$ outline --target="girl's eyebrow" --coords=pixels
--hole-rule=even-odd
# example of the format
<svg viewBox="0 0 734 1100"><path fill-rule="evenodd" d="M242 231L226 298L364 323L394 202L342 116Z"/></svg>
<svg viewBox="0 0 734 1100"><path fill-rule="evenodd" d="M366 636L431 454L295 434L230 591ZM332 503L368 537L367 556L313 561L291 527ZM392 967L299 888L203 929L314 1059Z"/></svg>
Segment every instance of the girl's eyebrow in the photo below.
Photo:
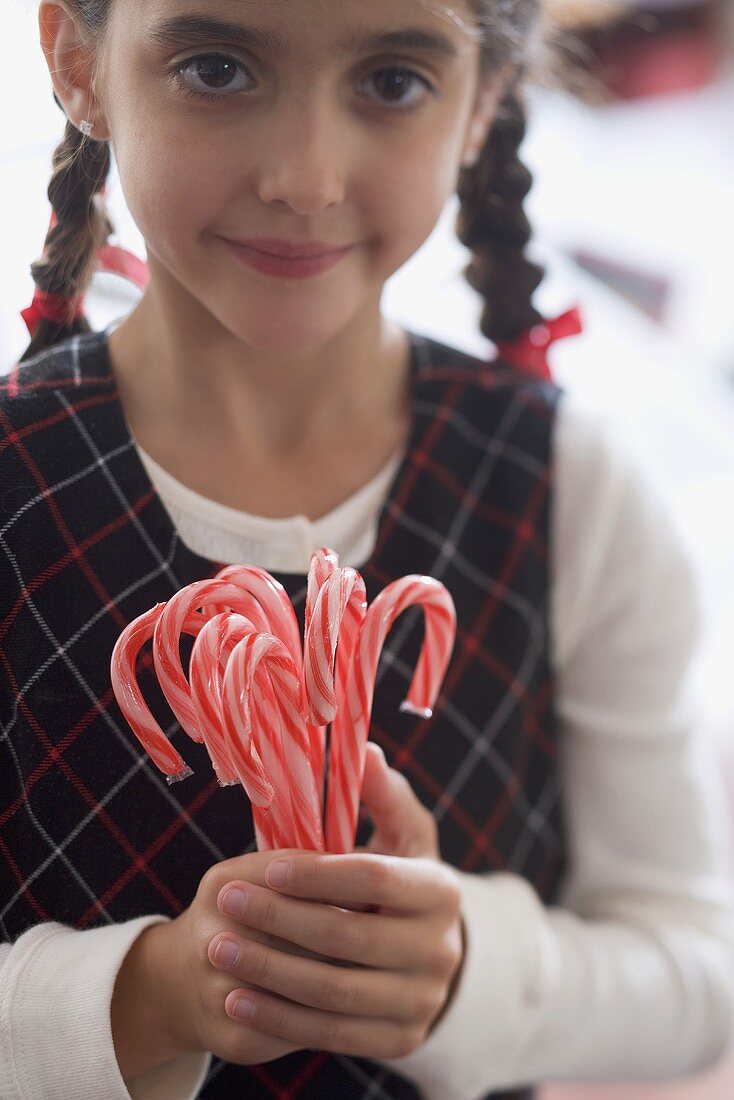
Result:
<svg viewBox="0 0 734 1100"><path fill-rule="evenodd" d="M196 14L188 14L166 20L148 30L148 38L157 45L170 46L205 44L215 39L220 41L225 40L278 55L287 52L282 42L267 29L244 26L215 18ZM368 53L381 50L400 49L417 49L448 58L457 58L458 50L452 41L440 34L429 32L422 28L410 27L402 30L367 34L355 33L339 47L342 52Z"/></svg>

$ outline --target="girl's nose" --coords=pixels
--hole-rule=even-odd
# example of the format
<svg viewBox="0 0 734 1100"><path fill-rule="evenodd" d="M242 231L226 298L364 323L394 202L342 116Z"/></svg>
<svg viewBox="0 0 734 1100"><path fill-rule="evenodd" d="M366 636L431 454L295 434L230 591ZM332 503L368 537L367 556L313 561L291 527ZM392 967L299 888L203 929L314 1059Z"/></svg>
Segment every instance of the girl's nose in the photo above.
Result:
<svg viewBox="0 0 734 1100"><path fill-rule="evenodd" d="M287 203L297 214L316 215L331 206L338 205L344 200L347 157L345 138L333 111L317 104L302 103L297 108L287 105L271 122L270 137L265 137L259 163L259 195L264 203Z"/></svg>

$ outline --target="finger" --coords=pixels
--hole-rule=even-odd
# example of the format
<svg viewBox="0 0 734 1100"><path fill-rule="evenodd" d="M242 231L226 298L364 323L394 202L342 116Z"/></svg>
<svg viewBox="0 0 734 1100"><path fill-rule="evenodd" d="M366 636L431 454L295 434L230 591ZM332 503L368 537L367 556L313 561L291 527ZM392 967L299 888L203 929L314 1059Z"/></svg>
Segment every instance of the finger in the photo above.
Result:
<svg viewBox="0 0 734 1100"><path fill-rule="evenodd" d="M417 919L354 912L330 905L290 898L247 883L231 883L219 894L218 905L222 913L245 926L304 948L320 956L382 969L432 971L441 969L445 962L435 945L435 929L416 929Z"/></svg>
<svg viewBox="0 0 734 1100"><path fill-rule="evenodd" d="M407 913L445 912L455 914L460 900L459 879L454 869L438 861L426 859L411 859L368 853L355 853L334 855L309 853L274 860L265 872L268 885L282 893L303 898L326 900L337 905L346 904L377 905Z"/></svg>
<svg viewBox="0 0 734 1100"><path fill-rule="evenodd" d="M251 984L270 993L281 995L302 1005L345 1015L382 1017L399 1021L418 1020L429 1017L439 1009L439 984L426 979L416 980L405 972L375 970L371 968L340 967L324 962L287 954L264 944L228 934L214 936L209 946L208 954L211 963L237 980Z"/></svg>
<svg viewBox="0 0 734 1100"><path fill-rule="evenodd" d="M277 856L287 856L304 853L303 849L290 848L265 851L256 851L221 861L210 866L201 879L199 892L205 894L207 898L216 898L221 889L232 881L246 880L264 887L268 885L265 877L266 869Z"/></svg>
<svg viewBox="0 0 734 1100"><path fill-rule="evenodd" d="M361 799L374 823L375 829L368 846L370 851L410 857L440 858L437 825L432 815L416 796L407 779L398 771L389 767L382 749L375 742L368 742Z"/></svg>
<svg viewBox="0 0 734 1100"><path fill-rule="evenodd" d="M425 1028L410 1024L402 1024L387 1020L341 1015L302 1006L258 991L236 989L228 995L225 1002L225 1010L229 1016L260 1032L294 1043L299 1047L374 1059L401 1058L416 1049L424 1038Z"/></svg>

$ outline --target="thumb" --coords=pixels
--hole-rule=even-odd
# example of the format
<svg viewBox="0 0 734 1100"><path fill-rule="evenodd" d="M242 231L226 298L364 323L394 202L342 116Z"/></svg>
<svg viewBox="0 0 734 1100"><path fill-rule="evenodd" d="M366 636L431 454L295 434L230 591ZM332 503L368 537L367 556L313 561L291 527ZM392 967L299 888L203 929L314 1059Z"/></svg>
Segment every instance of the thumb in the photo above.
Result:
<svg viewBox="0 0 734 1100"><path fill-rule="evenodd" d="M362 793L362 800L375 826L374 832L366 848L367 852L379 854L440 859L437 827L433 817L417 798L408 781L402 774L388 765L383 750L374 742L367 743Z"/></svg>

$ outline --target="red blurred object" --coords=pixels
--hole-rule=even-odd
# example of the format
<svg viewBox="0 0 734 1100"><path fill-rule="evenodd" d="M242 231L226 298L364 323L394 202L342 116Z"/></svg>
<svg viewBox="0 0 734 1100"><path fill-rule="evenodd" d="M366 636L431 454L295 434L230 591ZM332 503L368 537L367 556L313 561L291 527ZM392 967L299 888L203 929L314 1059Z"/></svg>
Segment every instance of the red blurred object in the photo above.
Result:
<svg viewBox="0 0 734 1100"><path fill-rule="evenodd" d="M547 319L532 328L517 340L497 342L497 350L500 358L515 365L541 379L552 380L553 376L548 359L548 353L552 344L568 337L581 334L584 330L580 306L576 306L555 318Z"/></svg>
<svg viewBox="0 0 734 1100"><path fill-rule="evenodd" d="M635 4L633 10L607 27L588 30L581 36L590 49L593 60L590 66L612 97L625 100L669 94L704 87L717 78L726 56L726 37L723 33L724 5L720 0L683 0L677 3L653 2Z"/></svg>

